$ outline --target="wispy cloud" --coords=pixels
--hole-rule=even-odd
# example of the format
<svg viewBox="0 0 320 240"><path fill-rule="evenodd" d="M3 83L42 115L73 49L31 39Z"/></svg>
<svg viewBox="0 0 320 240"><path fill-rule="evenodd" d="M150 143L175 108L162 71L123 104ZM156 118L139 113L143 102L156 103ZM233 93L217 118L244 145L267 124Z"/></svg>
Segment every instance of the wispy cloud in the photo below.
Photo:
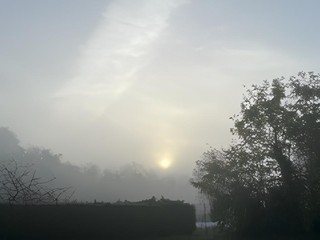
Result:
<svg viewBox="0 0 320 240"><path fill-rule="evenodd" d="M79 108L88 111L96 117L101 115L107 108L110 104L126 92L134 82L136 73L144 66L147 61L149 52L153 42L158 38L166 27L171 12L177 7L188 2L184 0L155 0L131 1L121 0L112 2L104 13L101 22L88 42L83 48L79 59L76 64L74 72L74 76L56 95L63 103L64 107Z"/></svg>
<svg viewBox="0 0 320 240"><path fill-rule="evenodd" d="M74 75L57 94L55 115L72 138L73 144L82 152L69 158L78 161L90 159L105 166L116 165L130 161L142 162L149 166L165 159L172 159L172 167L189 168L201 153L206 141L216 146L227 144L230 139L229 129L232 124L226 119L238 111L238 103L241 99L241 86L260 79L261 72L267 79L278 71L283 73L285 69L291 69L295 62L281 52L252 40L240 38L228 23L207 22L205 17L201 23L200 12L194 15L193 10L197 5L195 1L188 5L189 1L163 0L151 0L129 1L119 0L110 3L103 15L96 30L83 47L79 58L75 64ZM64 153L71 152L67 148ZM80 129L84 134L79 134Z"/></svg>

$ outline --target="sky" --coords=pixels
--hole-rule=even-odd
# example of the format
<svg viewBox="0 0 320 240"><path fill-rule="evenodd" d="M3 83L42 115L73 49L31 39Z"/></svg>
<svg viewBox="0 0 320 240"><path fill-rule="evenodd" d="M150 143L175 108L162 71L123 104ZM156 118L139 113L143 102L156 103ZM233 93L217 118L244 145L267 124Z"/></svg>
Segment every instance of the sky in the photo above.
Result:
<svg viewBox="0 0 320 240"><path fill-rule="evenodd" d="M43 146L63 155L63 161L81 166L90 163L102 168L117 169L129 163L135 162L165 174L185 174L191 176L195 163L210 146L217 148L227 147L232 137L229 130L232 125L231 116L239 111L244 90L243 85L259 84L266 79L271 80L276 77L296 75L300 71L320 71L319 51L320 34L318 30L320 2L315 0L301 1L270 0L266 1L206 0L54 0L0 0L0 126L7 127L18 135L23 146Z"/></svg>

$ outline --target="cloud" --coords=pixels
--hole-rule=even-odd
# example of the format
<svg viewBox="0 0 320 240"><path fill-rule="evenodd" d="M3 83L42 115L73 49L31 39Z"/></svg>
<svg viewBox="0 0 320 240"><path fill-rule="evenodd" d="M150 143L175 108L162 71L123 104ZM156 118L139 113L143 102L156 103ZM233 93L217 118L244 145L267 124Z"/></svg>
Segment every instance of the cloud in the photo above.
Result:
<svg viewBox="0 0 320 240"><path fill-rule="evenodd" d="M98 117L105 112L108 107L128 90L134 82L136 73L145 65L148 60L148 55L153 43L166 28L171 12L177 7L187 3L187 1L159 0L149 1L145 0L140 2L132 1L113 1L108 7L102 16L101 22L87 44L83 47L81 55L76 64L74 72L74 76L55 96L58 100L57 102L64 106L67 113L69 108L76 108L80 111L85 111L95 117Z"/></svg>
<svg viewBox="0 0 320 240"><path fill-rule="evenodd" d="M229 129L232 123L227 119L238 111L238 107L241 100L241 85L261 80L261 72L267 78L276 71L283 72L284 68L291 69L295 62L281 52L248 39L230 38L235 30L226 23L199 22L193 26L189 21L199 21L198 16L193 16L189 11L195 6L186 1L165 1L161 0L151 1L113 1L103 14L101 21L96 30L82 50L80 57L75 64L74 75L55 96L56 113L73 144L61 150L67 158L79 162L93 161L103 166L116 167L127 162L134 161L153 166L168 154L173 160L172 167L184 171L190 171L195 161L201 154L206 143L219 147L227 145L230 139ZM210 30L212 23L213 34L204 34L204 30ZM77 154L72 148L80 148L82 152ZM192 29L199 25L203 25L200 31ZM224 31L229 32L226 39Z"/></svg>

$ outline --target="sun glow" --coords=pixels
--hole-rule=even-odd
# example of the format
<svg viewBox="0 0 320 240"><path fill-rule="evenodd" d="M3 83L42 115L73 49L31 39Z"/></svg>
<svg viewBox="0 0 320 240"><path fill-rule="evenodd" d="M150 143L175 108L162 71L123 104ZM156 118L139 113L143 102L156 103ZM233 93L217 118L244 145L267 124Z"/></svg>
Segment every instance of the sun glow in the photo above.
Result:
<svg viewBox="0 0 320 240"><path fill-rule="evenodd" d="M163 159L158 163L161 168L164 169L168 169L171 165L172 164L171 160L167 159L169 158L165 158Z"/></svg>

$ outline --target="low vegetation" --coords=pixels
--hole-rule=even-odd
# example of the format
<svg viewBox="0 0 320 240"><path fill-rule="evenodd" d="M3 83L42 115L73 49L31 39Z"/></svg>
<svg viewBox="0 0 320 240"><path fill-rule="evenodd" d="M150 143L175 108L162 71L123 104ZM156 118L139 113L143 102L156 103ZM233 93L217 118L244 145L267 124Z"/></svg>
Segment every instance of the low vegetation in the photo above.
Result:
<svg viewBox="0 0 320 240"><path fill-rule="evenodd" d="M181 201L172 201L163 198L157 201L153 197L151 199L134 203L132 202L103 203L83 204L38 205L0 205L0 210L1 214L0 223L1 232L6 236L12 237L15 239L137 239L153 237L158 237L174 235L191 235L195 228L195 216L194 207Z"/></svg>

